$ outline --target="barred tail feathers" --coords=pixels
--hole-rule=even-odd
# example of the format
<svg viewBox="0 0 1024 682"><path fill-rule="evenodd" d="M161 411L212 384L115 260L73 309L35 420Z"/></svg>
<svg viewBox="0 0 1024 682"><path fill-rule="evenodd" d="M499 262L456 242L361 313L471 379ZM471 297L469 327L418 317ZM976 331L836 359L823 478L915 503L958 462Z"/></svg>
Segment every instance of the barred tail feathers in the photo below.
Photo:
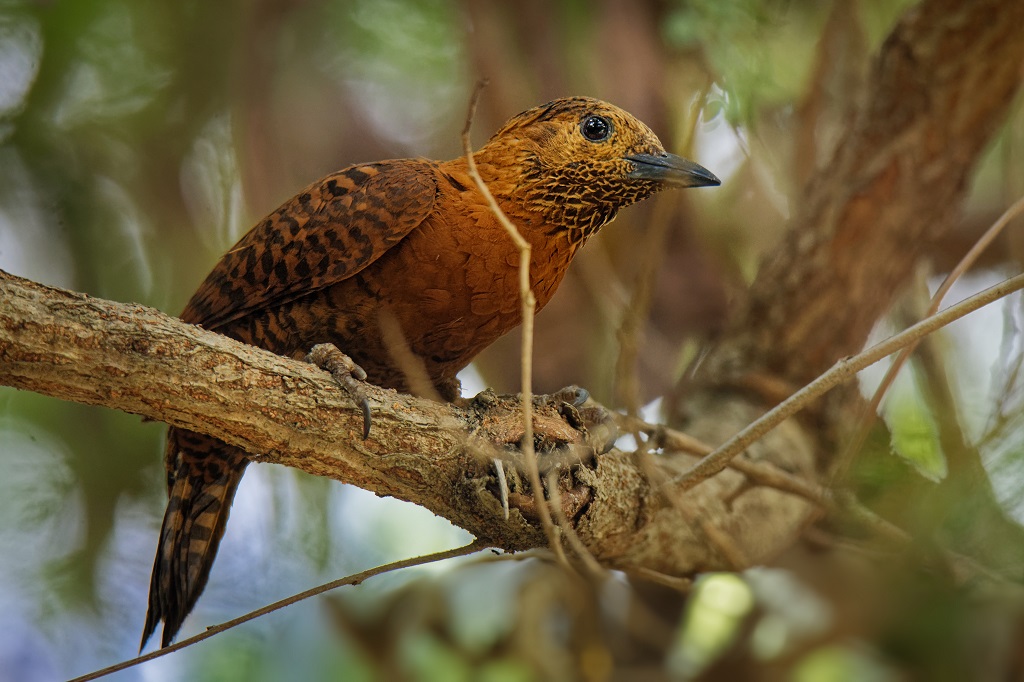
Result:
<svg viewBox="0 0 1024 682"><path fill-rule="evenodd" d="M151 579L148 610L140 647L142 649L162 619L164 623L160 646L166 647L173 639L204 589L225 528L231 504L248 460L242 451L208 436L171 427L168 434L167 453L171 468L169 472L169 500L163 521Z"/></svg>

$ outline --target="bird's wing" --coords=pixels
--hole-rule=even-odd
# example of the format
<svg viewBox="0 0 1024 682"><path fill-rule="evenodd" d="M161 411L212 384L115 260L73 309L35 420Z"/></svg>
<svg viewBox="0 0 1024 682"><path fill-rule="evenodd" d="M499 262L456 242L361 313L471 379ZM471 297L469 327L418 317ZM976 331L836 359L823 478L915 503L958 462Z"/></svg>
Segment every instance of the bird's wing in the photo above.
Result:
<svg viewBox="0 0 1024 682"><path fill-rule="evenodd" d="M408 159L353 166L323 178L299 193L254 227L222 258L189 302L180 319L215 329L260 309L280 305L343 280L363 270L418 226L433 211L436 189L434 166L430 161Z"/></svg>

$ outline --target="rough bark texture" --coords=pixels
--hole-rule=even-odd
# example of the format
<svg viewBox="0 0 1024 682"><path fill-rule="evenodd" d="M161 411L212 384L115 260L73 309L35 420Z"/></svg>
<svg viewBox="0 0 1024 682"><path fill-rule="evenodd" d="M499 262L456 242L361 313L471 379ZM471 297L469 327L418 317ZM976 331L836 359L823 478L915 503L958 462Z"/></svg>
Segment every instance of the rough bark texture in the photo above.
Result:
<svg viewBox="0 0 1024 682"><path fill-rule="evenodd" d="M738 307L727 329L700 366L690 391L679 397L673 422L677 427L715 444L714 432L741 430L747 423L710 420L700 405L703 393L728 390L737 405L763 406L778 401L828 368L836 360L861 350L874 323L889 310L894 298L909 281L929 241L939 239L955 221L973 170L985 146L1005 119L1021 83L1024 45L1016 28L1024 19L1024 3L1008 0L926 0L909 11L892 30L875 59L861 101L830 162L812 180L794 209L794 218L782 242L766 257L744 304ZM819 472L826 472L844 446L843 437L860 394L851 389L840 394L806 426Z"/></svg>
<svg viewBox="0 0 1024 682"><path fill-rule="evenodd" d="M805 382L837 358L861 348L869 330L908 277L925 241L942 233L952 220L978 155L1004 117L1020 82L1024 45L1018 30L1024 19L1024 4L1016 0L927 0L906 15L883 46L854 121L828 166L807 189L786 239L763 266L748 302L701 368L703 380L688 398L689 432L715 445L749 422L761 409L740 395L713 389L743 373L768 371L793 384ZM375 425L369 440L359 439L360 414L322 371L184 324L147 308L98 300L4 276L0 276L0 383L63 398L124 410L213 435L259 455L253 459L279 462L420 504L498 546L516 550L542 544L543 533L517 510L503 521L487 459L474 454L473 434L490 425L484 440L506 442L516 415L506 405L458 408L370 388ZM728 470L682 495L656 482L690 465L692 458L668 455L646 465L616 450L577 464L559 480L572 524L589 550L608 565L684 574L700 568L730 567L762 561L788 545L807 521L811 512L803 500L765 488L742 489L742 476ZM793 422L777 429L748 453L796 473L808 472L827 458L830 447L822 431L806 434Z"/></svg>
<svg viewBox="0 0 1024 682"><path fill-rule="evenodd" d="M516 441L521 417L514 401L480 400L461 408L367 386L375 423L368 440L360 439L362 414L322 370L232 340L139 305L115 303L29 282L0 272L0 383L56 397L118 409L214 436L254 454L253 460L281 463L425 506L496 546L515 551L544 544L544 537L530 512L530 500L521 494L525 516L516 508L505 522L497 496L490 456L509 453L489 447ZM744 481L738 473L720 477L681 497L669 489L655 489L630 455L614 450L595 458L573 459L559 480L564 509L587 548L604 563L625 569L645 568L681 576L698 569L733 567L728 550L704 537L715 529L734 537L737 551L749 561L763 560L785 547L809 507L803 500L766 488L754 488L728 503ZM546 442L583 442L550 407L540 409L536 424ZM791 453L783 463L787 468L809 470L809 450ZM683 470L693 459L681 456L664 460L670 470ZM778 532L768 532L756 520L769 519Z"/></svg>
<svg viewBox="0 0 1024 682"><path fill-rule="evenodd" d="M734 320L730 334L706 365L710 377L720 376L726 366L735 371L770 371L796 385L808 382L837 359L861 349L869 331L907 281L928 242L940 238L954 222L978 156L1004 118L1020 84L1024 49L1019 27L1024 21L1024 4L1015 0L930 0L910 10L887 38L875 63L856 116L829 163L811 183L795 208L795 217L785 239L763 263L745 309Z"/></svg>

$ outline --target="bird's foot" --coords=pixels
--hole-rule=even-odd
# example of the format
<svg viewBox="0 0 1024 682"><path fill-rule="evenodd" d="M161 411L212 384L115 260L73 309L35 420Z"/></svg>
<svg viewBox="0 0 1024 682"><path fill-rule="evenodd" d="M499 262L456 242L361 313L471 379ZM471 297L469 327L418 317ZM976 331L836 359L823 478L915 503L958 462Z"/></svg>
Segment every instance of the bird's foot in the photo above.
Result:
<svg viewBox="0 0 1024 682"><path fill-rule="evenodd" d="M612 448L618 436L618 431L613 414L606 408L591 401L589 391L576 385L570 385L550 394L534 396L534 405L538 407L552 406L567 424L585 435L586 443L598 454L603 454Z"/></svg>
<svg viewBox="0 0 1024 682"><path fill-rule="evenodd" d="M543 487L549 491L554 484L558 488L565 519L574 520L593 498L591 479L583 470L594 470L598 464L598 457L612 449L618 433L614 418L610 411L590 400L586 390L571 385L552 394L534 396L532 401L533 413L532 440ZM521 395L499 395L488 389L469 401L467 407L478 421L474 434L496 445L501 449L481 453L487 455L493 467L494 477L488 488L500 502L502 515L507 519L511 508L517 509L531 522L539 518L528 474L519 455L526 435L523 420Z"/></svg>
<svg viewBox="0 0 1024 682"><path fill-rule="evenodd" d="M612 412L603 407L589 401L589 392L577 386L569 386L551 394L534 396L532 402L535 451L543 455L549 455L585 452L598 455L606 453L614 445L618 432ZM483 427L495 441L509 445L520 442L524 434L521 412L521 395L499 395L488 388L467 402L467 407L481 415Z"/></svg>
<svg viewBox="0 0 1024 682"><path fill-rule="evenodd" d="M361 384L367 377L366 372L348 356L331 343L324 343L315 345L306 356L305 360L330 373L337 383L352 399L355 403L361 407L363 414L363 438L366 439L369 435L371 424L371 416L369 403Z"/></svg>
<svg viewBox="0 0 1024 682"><path fill-rule="evenodd" d="M550 394L545 394L534 396L534 402L542 404L563 404L578 408L582 407L590 398L590 392L583 388L575 385L570 385Z"/></svg>

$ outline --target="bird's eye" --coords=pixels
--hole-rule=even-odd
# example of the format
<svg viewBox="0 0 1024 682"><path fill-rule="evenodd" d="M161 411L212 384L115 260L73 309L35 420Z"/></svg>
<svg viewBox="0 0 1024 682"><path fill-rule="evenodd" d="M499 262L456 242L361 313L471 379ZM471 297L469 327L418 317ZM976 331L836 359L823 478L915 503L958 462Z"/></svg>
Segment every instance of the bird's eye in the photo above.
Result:
<svg viewBox="0 0 1024 682"><path fill-rule="evenodd" d="M606 118L594 115L586 117L581 125L581 132L587 139L593 142L598 142L606 140L609 136L611 131L611 124Z"/></svg>

